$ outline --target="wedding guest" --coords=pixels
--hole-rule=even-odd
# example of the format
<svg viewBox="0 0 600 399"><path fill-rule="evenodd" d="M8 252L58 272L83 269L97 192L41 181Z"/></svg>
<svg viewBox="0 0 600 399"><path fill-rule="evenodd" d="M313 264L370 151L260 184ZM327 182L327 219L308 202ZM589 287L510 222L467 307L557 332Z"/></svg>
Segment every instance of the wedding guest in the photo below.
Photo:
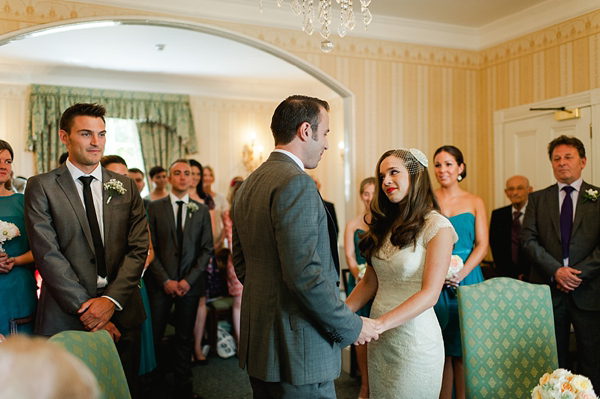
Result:
<svg viewBox="0 0 600 399"><path fill-rule="evenodd" d="M143 278L140 278L139 286L146 317L142 325L141 342L141 351L139 375L143 375L149 373L156 368L156 361L153 336L151 311L146 286ZM117 155L108 155L101 158L101 165L108 170L126 176L128 175L128 171L126 161L121 157ZM151 239L150 231L148 225L148 234L149 242L148 253L142 274L143 276L149 265L154 260L154 251Z"/></svg>
<svg viewBox="0 0 600 399"><path fill-rule="evenodd" d="M60 156L58 162L58 166L60 166L65 163L68 157L68 152L63 152Z"/></svg>
<svg viewBox="0 0 600 399"><path fill-rule="evenodd" d="M200 297L206 291L203 275L213 251L213 242L208 207L189 198L188 189L191 177L189 161L180 159L170 166L168 179L172 190L168 197L151 203L148 209L149 220L156 257L149 267L153 283L149 285L149 290L156 343L162 339L172 306L175 307L174 367L175 381L174 397L185 399L199 397L193 393L191 365L194 321Z"/></svg>
<svg viewBox="0 0 600 399"><path fill-rule="evenodd" d="M190 198L207 206L209 210L213 238L216 233L215 226L216 226L214 209L215 205L212 197L203 190L203 166L197 161L190 158L191 176L191 182L188 191ZM205 365L207 362L207 356L210 346L202 344L205 333L205 329L206 319L208 311L206 306L207 294L205 287L204 292L200 297L194 327L194 359L197 364ZM218 271L215 258L214 253L209 262L208 268L210 268L210 272ZM204 281L208 282L208 269L203 276Z"/></svg>
<svg viewBox="0 0 600 399"><path fill-rule="evenodd" d="M25 223L24 204L24 196L6 188L5 184L10 177L14 155L13 149L8 142L0 139L0 222L10 223L18 228L20 235L6 241L0 242L0 334L8 336L10 332L10 320L29 316L34 314L37 306L37 298L36 294L37 288L33 273L34 269L33 258L28 241L28 236ZM18 333L33 333L33 321L18 326Z"/></svg>
<svg viewBox="0 0 600 399"><path fill-rule="evenodd" d="M169 195L169 193L166 188L167 184L167 174L165 169L161 166L155 166L150 169L149 174L151 180L154 186L154 188L147 197L150 201L154 201L165 197Z"/></svg>
<svg viewBox="0 0 600 399"><path fill-rule="evenodd" d="M143 171L137 168L129 168L127 171L127 176L133 179L137 187L140 194L141 195L145 186L144 173ZM151 201L147 198L143 198L144 208L147 209L148 205Z"/></svg>
<svg viewBox="0 0 600 399"><path fill-rule="evenodd" d="M438 397L441 388L444 363L444 346L440 327L433 308L439 296L449 267L453 243L458 239L450 222L442 215L433 191L429 175L427 157L417 149L401 149L386 151L378 161L375 172L378 177L377 189L370 205L371 217L366 235L358 244L367 261L367 269L364 277L358 284L346 302L351 309L356 311L375 295L370 316L380 323L380 339L370 343L368 364L370 397L390 399L418 398L431 399Z"/></svg>
<svg viewBox="0 0 600 399"><path fill-rule="evenodd" d="M37 334L49 336L65 330L107 330L116 342L132 397L136 399L140 354L141 325L146 317L138 285L148 251L147 223L141 198L132 180L103 168L99 165L106 141L105 108L97 104L78 103L66 109L60 120L59 137L69 150L69 156L65 164L55 170L30 178L25 196L25 216L36 264L43 279L35 330Z"/></svg>
<svg viewBox="0 0 600 399"><path fill-rule="evenodd" d="M346 261L351 273L348 279L346 296L349 296L358 282L360 281L366 269L366 262L359 249L358 244L360 240L368 230L368 224L371 220L370 204L373 198L375 192L377 181L375 177L370 177L363 180L360 184L360 188L359 192L364 208L361 213L347 222L344 234L344 245ZM361 389L359 395L359 399L364 398L369 398L368 367L367 364L367 350L368 344L357 346L355 347L358 366L361 374ZM360 316L369 317L372 303L372 299L356 312ZM362 265L365 269L359 271L359 265Z"/></svg>
<svg viewBox="0 0 600 399"><path fill-rule="evenodd" d="M530 266L519 239L519 236L528 201L528 196L532 189L527 178L523 176L513 176L506 181L505 193L512 204L495 210L494 210L491 217L489 238L489 242L495 266L500 276L509 277L521 280L528 281Z"/></svg>
<svg viewBox="0 0 600 399"><path fill-rule="evenodd" d="M341 364L341 349L352 343L362 344L378 337L376 322L356 315L339 298L339 262L335 229L312 180L304 169L315 169L328 145L327 136L329 129L329 105L324 100L303 96L290 96L278 105L272 117L271 127L276 147L267 160L246 179L236 195L231 213L233 224L233 255L236 274L244 286L241 317L241 333L238 354L240 367L247 369L255 398L335 398L334 379L339 376Z"/></svg>
<svg viewBox="0 0 600 399"><path fill-rule="evenodd" d="M240 321L241 303L243 290L243 286L237 277L235 271L233 264L232 237L232 230L233 226L230 215L230 208L233 204L235 196L244 179L238 176L232 179L227 197L227 200L230 206L223 214L225 223L224 231L225 230L226 243L230 253L227 260L227 283L229 295L233 296L232 317L232 322L237 346L239 347L240 327Z"/></svg>
<svg viewBox="0 0 600 399"><path fill-rule="evenodd" d="M87 366L79 359L57 344L41 338L31 338L22 336L9 338L0 344L0 397L6 399L99 399L101 395L96 378Z"/></svg>
<svg viewBox="0 0 600 399"><path fill-rule="evenodd" d="M466 165L461 151L455 146L447 145L437 149L434 155L435 176L441 187L434 192L442 213L450 220L459 238L454 247L452 254L460 257L464 263L464 267L451 279L446 280L446 284L441 293L435 309L444 337L445 354L444 375L440 399L452 398L453 385L456 399L463 399L465 395L464 376L457 304L455 289L460 285L470 285L483 281L483 275L479 265L488 251L488 231L486 210L482 199L460 188L459 184L466 176Z"/></svg>
<svg viewBox="0 0 600 399"><path fill-rule="evenodd" d="M213 168L207 165L202 168L202 185L203 191L213 199L214 203L214 223L213 230L215 245L215 252L222 247L225 237L223 213L224 212L229 209L229 204L225 196L214 191L212 187L215 181L215 177Z"/></svg>
<svg viewBox="0 0 600 399"><path fill-rule="evenodd" d="M569 367L569 342L571 325L574 329L578 353L577 372L589 378L597 392L600 388L600 296L600 214L599 187L593 186L583 180L582 173L587 164L585 147L579 138L562 135L552 140L548 146L548 153L557 184L531 194L521 233L522 246L532 263L530 282L550 285L552 296L559 366L563 368Z"/></svg>
<svg viewBox="0 0 600 399"><path fill-rule="evenodd" d="M323 198L323 202L327 210L331 216L333 220L337 235L339 235L339 226L334 204L324 199ZM318 191L320 192L321 186L321 184L317 177L313 175L311 175L311 177L315 183Z"/></svg>

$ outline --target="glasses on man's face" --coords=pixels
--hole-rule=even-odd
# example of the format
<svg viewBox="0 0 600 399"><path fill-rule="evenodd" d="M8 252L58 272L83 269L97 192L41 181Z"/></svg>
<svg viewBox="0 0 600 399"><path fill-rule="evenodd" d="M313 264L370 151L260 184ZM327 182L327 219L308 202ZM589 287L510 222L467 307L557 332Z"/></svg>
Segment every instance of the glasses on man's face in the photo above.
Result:
<svg viewBox="0 0 600 399"><path fill-rule="evenodd" d="M521 191L527 189L527 186L519 186L515 187L510 187L506 188L507 193L508 192Z"/></svg>

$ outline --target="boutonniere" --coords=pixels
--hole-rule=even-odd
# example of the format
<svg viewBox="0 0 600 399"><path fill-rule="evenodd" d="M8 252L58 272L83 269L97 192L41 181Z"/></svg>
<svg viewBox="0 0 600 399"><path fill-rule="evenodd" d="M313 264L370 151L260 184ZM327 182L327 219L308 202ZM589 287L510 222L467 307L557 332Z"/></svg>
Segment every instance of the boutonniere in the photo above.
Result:
<svg viewBox="0 0 600 399"><path fill-rule="evenodd" d="M597 201L599 196L598 190L589 189L585 191L583 195L584 197L584 203L587 199L593 202Z"/></svg>
<svg viewBox="0 0 600 399"><path fill-rule="evenodd" d="M110 179L108 182L104 183L104 189L108 191L109 193L109 197L107 201L107 204L109 204L113 196L125 194L127 190L124 187L122 182L118 180L114 179Z"/></svg>
<svg viewBox="0 0 600 399"><path fill-rule="evenodd" d="M199 209L197 204L196 204L193 202L188 202L187 207L188 213L188 217L191 218L193 213L197 211Z"/></svg>

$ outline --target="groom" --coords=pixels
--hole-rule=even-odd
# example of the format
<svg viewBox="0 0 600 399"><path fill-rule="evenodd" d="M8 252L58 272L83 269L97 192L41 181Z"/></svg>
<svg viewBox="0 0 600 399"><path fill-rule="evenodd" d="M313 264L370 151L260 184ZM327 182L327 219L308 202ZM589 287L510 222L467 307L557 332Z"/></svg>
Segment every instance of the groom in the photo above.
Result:
<svg viewBox="0 0 600 399"><path fill-rule="evenodd" d="M378 337L373 320L358 317L339 298L339 263L335 228L312 179L303 169L314 169L328 146L327 137L329 130L328 103L319 99L301 96L290 96L275 109L271 125L276 147L266 162L250 175L238 191L232 208L234 265L239 279L244 285L241 315L241 335L238 353L240 367L247 369L255 398L335 398L334 379L339 376L341 365L341 349L352 343L362 344Z"/></svg>

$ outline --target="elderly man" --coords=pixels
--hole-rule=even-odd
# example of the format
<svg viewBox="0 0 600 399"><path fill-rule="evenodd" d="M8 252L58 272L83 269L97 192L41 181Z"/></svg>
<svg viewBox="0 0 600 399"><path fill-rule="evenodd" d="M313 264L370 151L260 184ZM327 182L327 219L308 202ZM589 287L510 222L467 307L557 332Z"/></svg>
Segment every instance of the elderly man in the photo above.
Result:
<svg viewBox="0 0 600 399"><path fill-rule="evenodd" d="M495 210L494 210L491 217L489 239L490 245L496 268L500 276L515 278L528 281L530 266L521 246L519 239L520 232L524 217L529 194L533 190L526 177L517 175L508 179L506 183L505 193L512 204Z"/></svg>

